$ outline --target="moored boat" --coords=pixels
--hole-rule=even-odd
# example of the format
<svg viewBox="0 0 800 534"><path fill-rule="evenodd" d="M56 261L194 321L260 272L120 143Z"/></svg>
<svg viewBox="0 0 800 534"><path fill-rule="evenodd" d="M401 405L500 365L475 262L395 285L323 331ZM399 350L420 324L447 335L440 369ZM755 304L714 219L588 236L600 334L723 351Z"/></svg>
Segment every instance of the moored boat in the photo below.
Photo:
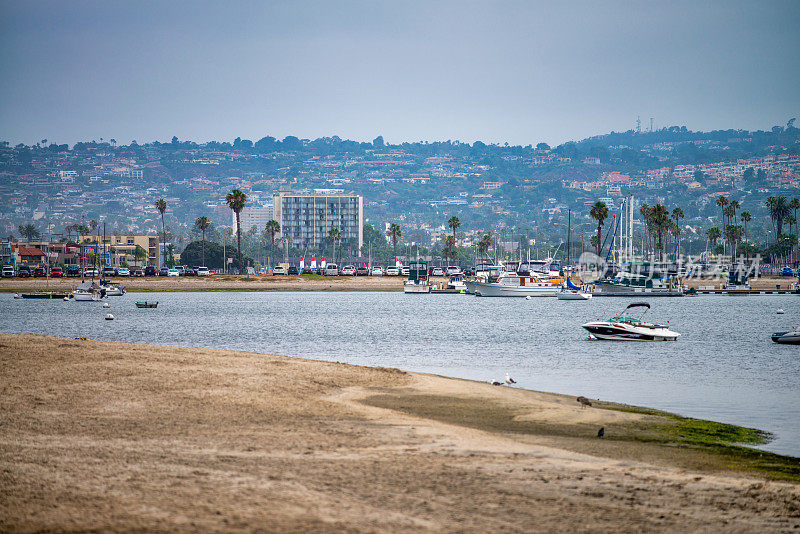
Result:
<svg viewBox="0 0 800 534"><path fill-rule="evenodd" d="M592 294L590 292L584 291L581 287L577 286L567 277L564 285L558 293L557 296L558 300L586 301L592 298Z"/></svg>
<svg viewBox="0 0 800 534"><path fill-rule="evenodd" d="M467 284L473 293L478 296L495 297L556 297L560 289L561 279L545 279L533 273L522 275L512 272L504 272L497 276L490 276L484 281L474 281Z"/></svg>
<svg viewBox="0 0 800 534"><path fill-rule="evenodd" d="M82 301L99 301L105 296L105 290L93 282L85 282L80 284L72 294L75 301L81 302Z"/></svg>
<svg viewBox="0 0 800 534"><path fill-rule="evenodd" d="M428 270L427 263L423 261L414 261L409 264L409 270L408 279L404 282L403 287L404 293L411 294L425 294L430 293L432 287L428 277Z"/></svg>
<svg viewBox="0 0 800 534"><path fill-rule="evenodd" d="M151 309L153 308L157 308L158 302L159 301L153 302L144 301L142 302L137 302L135 303L137 308L147 308Z"/></svg>
<svg viewBox="0 0 800 534"><path fill-rule="evenodd" d="M777 332L773 333L771 337L773 342L780 344L800 344L800 331L796 330L790 330L792 331Z"/></svg>

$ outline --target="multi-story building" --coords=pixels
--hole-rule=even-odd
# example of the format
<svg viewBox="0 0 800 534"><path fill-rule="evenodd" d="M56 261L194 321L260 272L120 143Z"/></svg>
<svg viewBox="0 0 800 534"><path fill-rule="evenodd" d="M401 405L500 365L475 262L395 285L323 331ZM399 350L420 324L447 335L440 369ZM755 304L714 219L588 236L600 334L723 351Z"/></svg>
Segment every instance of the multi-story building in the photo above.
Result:
<svg viewBox="0 0 800 534"><path fill-rule="evenodd" d="M240 220L242 231L247 232L253 227L257 228L259 232L264 230L267 222L273 218L273 204L265 205L245 205L240 214ZM236 214L232 212L232 227L235 234L236 231Z"/></svg>
<svg viewBox="0 0 800 534"><path fill-rule="evenodd" d="M356 244L360 250L363 245L363 196L354 194L332 194L328 191L324 194L316 192L312 193L295 193L288 190L281 190L273 196L273 216L281 225L281 236L289 236L293 247L314 248L328 244L329 231L335 227L341 234L341 239Z"/></svg>
<svg viewBox="0 0 800 534"><path fill-rule="evenodd" d="M146 265L161 266L163 253L159 248L159 235L109 235L101 236L83 236L84 242L88 239L92 242L98 244L98 253L108 253L109 265L118 267L123 261L131 265L141 266ZM135 251L138 244L147 254L147 258L135 259Z"/></svg>

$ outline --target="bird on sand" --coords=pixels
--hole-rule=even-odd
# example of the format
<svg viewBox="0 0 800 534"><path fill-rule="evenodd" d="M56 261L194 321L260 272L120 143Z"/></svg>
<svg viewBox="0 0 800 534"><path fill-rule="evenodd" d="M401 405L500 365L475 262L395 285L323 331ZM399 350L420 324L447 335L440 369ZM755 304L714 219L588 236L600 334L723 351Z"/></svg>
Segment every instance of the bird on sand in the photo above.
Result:
<svg viewBox="0 0 800 534"><path fill-rule="evenodd" d="M502 381L496 380L493 379L490 383L494 386L501 386L505 384Z"/></svg>
<svg viewBox="0 0 800 534"><path fill-rule="evenodd" d="M591 407L592 405L591 401L587 398L583 396L579 396L576 400L582 405L582 408L585 408L587 406Z"/></svg>
<svg viewBox="0 0 800 534"><path fill-rule="evenodd" d="M601 427L598 431L597 436L598 438L602 438L604 436L605 432L604 427Z"/></svg>
<svg viewBox="0 0 800 534"><path fill-rule="evenodd" d="M506 377L505 380L507 384L514 384L517 382L512 378L510 377L509 373L506 373Z"/></svg>

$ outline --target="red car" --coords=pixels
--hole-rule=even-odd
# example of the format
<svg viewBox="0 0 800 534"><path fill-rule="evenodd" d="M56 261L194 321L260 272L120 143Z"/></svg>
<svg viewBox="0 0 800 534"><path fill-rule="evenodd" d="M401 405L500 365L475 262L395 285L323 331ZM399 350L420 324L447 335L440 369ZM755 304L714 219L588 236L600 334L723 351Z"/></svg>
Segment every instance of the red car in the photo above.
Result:
<svg viewBox="0 0 800 534"><path fill-rule="evenodd" d="M42 277L46 276L46 272L45 268L41 267L36 267L33 272L33 277Z"/></svg>
<svg viewBox="0 0 800 534"><path fill-rule="evenodd" d="M58 278L63 277L64 273L63 274L63 269L60 267L55 267L51 268L50 276L56 278Z"/></svg>

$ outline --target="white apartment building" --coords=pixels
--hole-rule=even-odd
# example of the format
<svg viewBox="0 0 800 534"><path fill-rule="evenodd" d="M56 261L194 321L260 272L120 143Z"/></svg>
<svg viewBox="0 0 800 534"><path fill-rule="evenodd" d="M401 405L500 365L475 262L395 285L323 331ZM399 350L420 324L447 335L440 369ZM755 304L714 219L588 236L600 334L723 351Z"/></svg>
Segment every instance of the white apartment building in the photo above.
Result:
<svg viewBox="0 0 800 534"><path fill-rule="evenodd" d="M294 247L313 248L328 244L328 233L334 227L340 231L343 241L357 242L359 250L363 245L363 197L355 194L326 194L322 190L311 193L296 193L286 190L282 190L273 196L273 216L281 225L281 236L289 236Z"/></svg>

